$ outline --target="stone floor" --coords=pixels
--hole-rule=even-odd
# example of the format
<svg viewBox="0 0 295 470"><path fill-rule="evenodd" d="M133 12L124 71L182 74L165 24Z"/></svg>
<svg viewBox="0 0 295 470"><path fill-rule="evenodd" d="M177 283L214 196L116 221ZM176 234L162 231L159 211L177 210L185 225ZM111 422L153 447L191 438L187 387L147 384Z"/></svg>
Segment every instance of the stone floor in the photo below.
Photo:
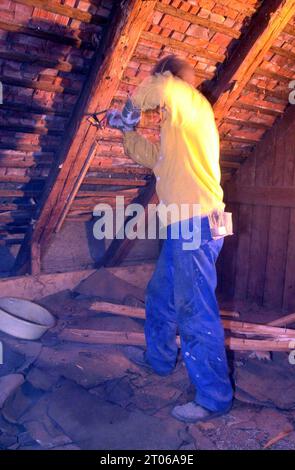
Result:
<svg viewBox="0 0 295 470"><path fill-rule="evenodd" d="M90 311L87 300L73 298L70 292L64 292L41 301L59 318L57 327L38 342L19 341L4 334L0 336L4 351L4 364L0 366L0 449L143 449L147 450L208 449L295 449L295 367L289 364L287 354L281 353L273 355L272 361L264 362L250 358L248 353L231 355L230 361L236 386L236 398L231 412L226 416L198 425L180 423L169 415L174 404L184 403L195 395L182 363L171 376L164 378L144 371L130 362L126 355L126 346L97 346L59 341L59 332L66 326L116 330L142 331L142 321L96 314ZM264 313L247 306L248 318L255 314L255 319ZM272 438L279 439L272 444Z"/></svg>

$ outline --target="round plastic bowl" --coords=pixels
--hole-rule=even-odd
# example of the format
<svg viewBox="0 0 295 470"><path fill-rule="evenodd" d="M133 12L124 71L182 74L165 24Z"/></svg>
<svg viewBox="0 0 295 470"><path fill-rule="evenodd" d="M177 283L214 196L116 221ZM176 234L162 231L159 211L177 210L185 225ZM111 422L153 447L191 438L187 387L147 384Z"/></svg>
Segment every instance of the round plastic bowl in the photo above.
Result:
<svg viewBox="0 0 295 470"><path fill-rule="evenodd" d="M32 340L39 339L47 330L55 325L55 318L46 309L31 301L9 297L0 297L0 329L1 331L18 338Z"/></svg>

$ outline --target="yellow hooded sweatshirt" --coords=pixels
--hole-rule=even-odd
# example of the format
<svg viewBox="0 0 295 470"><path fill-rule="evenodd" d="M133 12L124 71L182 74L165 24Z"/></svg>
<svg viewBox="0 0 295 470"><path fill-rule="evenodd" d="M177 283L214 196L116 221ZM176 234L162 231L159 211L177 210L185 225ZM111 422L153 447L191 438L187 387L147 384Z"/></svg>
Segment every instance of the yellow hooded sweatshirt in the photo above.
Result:
<svg viewBox="0 0 295 470"><path fill-rule="evenodd" d="M134 105L144 111L160 107L162 117L160 146L155 145L135 132L126 132L124 136L124 146L126 154L135 161L153 170L157 180L156 189L160 202L165 205L174 204L189 204L199 204L201 209L201 215L207 215L216 210L224 210L223 191L220 185L221 174L219 162L219 136L211 106L205 97L196 89L184 81L174 76L169 72L149 77L140 85L131 99ZM185 217L180 213L178 220ZM193 215L192 208L189 215ZM175 215L171 222L175 222Z"/></svg>

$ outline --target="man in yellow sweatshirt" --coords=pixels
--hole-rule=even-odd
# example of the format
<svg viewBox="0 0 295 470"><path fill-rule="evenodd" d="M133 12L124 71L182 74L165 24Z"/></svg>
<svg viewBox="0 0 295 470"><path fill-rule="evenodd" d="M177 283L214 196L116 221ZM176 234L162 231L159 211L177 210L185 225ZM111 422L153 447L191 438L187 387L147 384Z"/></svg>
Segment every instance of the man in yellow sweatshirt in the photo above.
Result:
<svg viewBox="0 0 295 470"><path fill-rule="evenodd" d="M140 85L131 99L134 107L142 111L157 109L161 112L161 135L160 146L153 144L134 131L124 132L124 146L126 154L139 163L152 169L157 179L156 190L161 204L167 206L173 204L180 208L171 214L168 223L167 233L155 271L147 287L146 300L146 320L145 325L146 351L132 350L131 359L161 375L169 375L176 365L177 355L176 332L180 334L182 355L190 378L196 389L195 400L173 408L172 414L175 418L187 422L203 421L227 412L231 407L232 395L224 344L224 334L215 293L217 280L215 263L223 244L223 237L229 233L224 225L224 214L223 192L220 185L219 138L212 108L206 99L194 86L194 71L188 64L175 56L168 56L157 63L151 75ZM184 239L181 229L178 237L173 236L173 227L187 220L191 234L196 228L196 218L201 228L200 245L193 249L184 249ZM201 214L196 217L193 208L197 203ZM188 212L180 210L183 204L189 207Z"/></svg>

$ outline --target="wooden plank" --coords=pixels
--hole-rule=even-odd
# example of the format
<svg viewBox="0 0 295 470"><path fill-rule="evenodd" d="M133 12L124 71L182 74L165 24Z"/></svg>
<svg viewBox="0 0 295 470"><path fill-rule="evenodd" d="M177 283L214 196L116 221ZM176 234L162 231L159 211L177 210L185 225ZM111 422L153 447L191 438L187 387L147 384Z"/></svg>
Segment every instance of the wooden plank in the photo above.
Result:
<svg viewBox="0 0 295 470"><path fill-rule="evenodd" d="M263 114L270 115L275 117L279 117L282 116L283 112L281 111L275 110L271 108L264 106L260 104L253 104L247 103L240 101L235 101L232 106L239 109L252 111L258 114Z"/></svg>
<svg viewBox="0 0 295 470"><path fill-rule="evenodd" d="M129 188L131 189L115 190L115 189L111 191L107 190L92 191L88 190L80 190L78 194L78 197L83 199L86 198L91 198L96 199L102 197L115 198L118 196L130 197L134 197L136 196L138 192L137 188Z"/></svg>
<svg viewBox="0 0 295 470"><path fill-rule="evenodd" d="M241 299L245 299L247 295L247 288L249 277L249 252L251 244L251 231L253 207L247 203L240 205L239 209L238 220L239 231L236 250L235 293L235 298ZM245 184L253 186L255 179L255 157L251 156L243 165L240 170L236 173L235 180L235 184L239 186ZM226 199L228 202L228 185L226 185L225 190Z"/></svg>
<svg viewBox="0 0 295 470"><path fill-rule="evenodd" d="M116 304L108 302L100 301L96 301L91 304L90 309L99 312L109 313L122 316L127 316L132 318L145 319L145 309L143 308L126 305ZM221 310L220 312L222 316L237 318L239 317L239 313L236 311Z"/></svg>
<svg viewBox="0 0 295 470"><path fill-rule="evenodd" d="M291 324L295 322L295 313L292 313L279 318L268 323L268 325L273 326L285 326Z"/></svg>
<svg viewBox="0 0 295 470"><path fill-rule="evenodd" d="M52 108L51 107L32 105L25 105L24 103L20 103L8 101L5 101L1 106L1 110L9 111L13 111L13 115L26 114L24 115L30 114L58 116L68 118L70 115L70 111L66 109L61 110Z"/></svg>
<svg viewBox="0 0 295 470"><path fill-rule="evenodd" d="M268 325L231 320L223 318L222 322L224 329L241 334L252 334L272 337L276 338L295 339L295 330L292 329L282 328L272 325L266 324ZM93 302L89 308L97 312L114 314L115 315L141 319L145 319L145 309L141 308L124 305L109 303L111 302ZM238 312L232 312L226 311L226 315L234 315ZM221 313L224 317L224 314L221 310Z"/></svg>
<svg viewBox="0 0 295 470"><path fill-rule="evenodd" d="M237 126L247 127L261 129L266 130L270 129L271 126L268 125L264 123L258 122L253 121L249 120L246 121L241 119L235 118L229 118L229 117L224 119L224 122Z"/></svg>
<svg viewBox="0 0 295 470"><path fill-rule="evenodd" d="M295 61L295 55L293 52L282 47L280 47L272 46L270 50L272 52L275 54L279 55L286 58L289 62L289 59L293 64Z"/></svg>
<svg viewBox="0 0 295 470"><path fill-rule="evenodd" d="M131 345L140 346L146 346L144 333L137 332L92 330L82 329L75 329L65 328L59 335L60 340L68 341L95 344ZM227 347L231 350L258 351L287 351L293 348L289 340L278 341L272 340L254 340L238 338L226 338L225 343ZM179 347L180 347L180 339L178 336L176 340Z"/></svg>
<svg viewBox="0 0 295 470"><path fill-rule="evenodd" d="M28 197L32 197L39 196L41 192L41 190L32 189L18 190L4 189L0 189L0 198L15 198Z"/></svg>
<svg viewBox="0 0 295 470"><path fill-rule="evenodd" d="M284 32L293 36L295 36L295 27L289 24L284 28Z"/></svg>
<svg viewBox="0 0 295 470"><path fill-rule="evenodd" d="M249 258L251 242L252 216L253 206L244 204L239 207L239 231L237 251L235 290L235 298L240 299L245 299L247 295L247 290L249 274Z"/></svg>
<svg viewBox="0 0 295 470"><path fill-rule="evenodd" d="M283 297L283 308L288 311L295 309L295 278L294 274L295 270L295 209L290 210L290 218L288 240L287 255L285 277L285 281Z"/></svg>
<svg viewBox="0 0 295 470"><path fill-rule="evenodd" d="M85 63L85 66L78 66L74 65L67 61L61 59L55 58L45 57L41 55L27 54L11 51L12 50L6 51L0 50L0 59L2 60L11 61L43 66L45 68L49 68L65 72L79 73L85 75L89 68L88 62Z"/></svg>
<svg viewBox="0 0 295 470"><path fill-rule="evenodd" d="M147 182L146 180L140 179L118 178L112 176L112 177L108 178L96 177L88 176L87 175L83 181L83 185L87 185L108 186L129 186L133 187L146 186ZM0 177L0 182L1 180L1 175Z"/></svg>
<svg viewBox="0 0 295 470"><path fill-rule="evenodd" d="M226 55L217 53L207 50L203 47L199 47L190 45L175 39L169 37L169 38L149 32L143 31L140 38L148 41L156 43L173 48L177 50L188 52L188 53L202 57L214 62L223 62Z"/></svg>
<svg viewBox="0 0 295 470"><path fill-rule="evenodd" d="M177 8L158 2L156 6L156 10L165 14L187 21L192 24L196 24L217 32L220 32L233 38L238 39L241 35L240 31L230 27L226 26L221 23L218 23L212 20L209 20L200 16L189 13Z"/></svg>
<svg viewBox="0 0 295 470"><path fill-rule="evenodd" d="M221 133L220 137L221 141L230 142L234 142L246 144L255 145L259 142L259 139L252 139L241 136L238 137L231 134L222 135Z"/></svg>
<svg viewBox="0 0 295 470"><path fill-rule="evenodd" d="M127 175L136 178L140 176L145 177L149 176L152 174L151 170L142 166L135 166L130 165L118 166L101 166L97 168L94 168L94 164L92 164L90 170L92 173L99 174L99 176L107 174L109 178L115 175ZM88 173L89 178L91 173Z"/></svg>
<svg viewBox="0 0 295 470"><path fill-rule="evenodd" d="M252 204L266 206L271 206L280 208L295 208L295 187L274 187L270 186L266 187L260 187L242 186L240 187L236 184L232 184L228 183L227 194L228 201L243 204Z"/></svg>
<svg viewBox="0 0 295 470"><path fill-rule="evenodd" d="M210 91L211 100L214 106L215 115L218 122L225 116L230 108L235 102L261 62L273 44L275 40L284 29L295 14L295 0L268 0L267 2L263 2L257 13L253 17L247 32L240 40L232 55L224 66L219 79L216 83L212 84Z"/></svg>
<svg viewBox="0 0 295 470"><path fill-rule="evenodd" d="M66 203L74 188L76 189L80 174L86 170L85 163L88 157L89 151L97 133L97 129L89 123L85 115L91 113L108 108L114 95L124 71L133 53L140 35L151 15L156 1L130 0L127 5L121 2L117 9L107 33L106 38L98 53L89 78L83 89L76 107L76 111L70 123L68 136L61 148L58 160L60 164L52 178L48 179L41 209L32 234L32 241L41 244L41 254L51 237L62 215ZM26 245L29 240L28 234L16 261L16 266L25 264L27 258L27 250ZM91 159L88 159L88 168L91 164Z"/></svg>
<svg viewBox="0 0 295 470"><path fill-rule="evenodd" d="M246 91L249 91L257 94L264 98L273 97L278 99L284 102L285 103L287 99L288 101L289 90L285 89L279 90L275 89L275 90L270 89L265 86L263 87L255 85L254 85L249 82L245 88Z"/></svg>
<svg viewBox="0 0 295 470"><path fill-rule="evenodd" d="M94 50L96 46L90 42L81 40L79 37L73 37L69 35L63 34L58 34L42 30L40 26L25 26L22 24L0 21L0 30L6 31L14 33L21 34L56 43L60 45L63 44L78 48Z"/></svg>
<svg viewBox="0 0 295 470"><path fill-rule="evenodd" d="M226 345L230 350L245 351L268 351L266 352L274 351L272 352L279 351L288 351L293 349L293 341L286 341L264 340L256 340L237 338L226 338Z"/></svg>
<svg viewBox="0 0 295 470"><path fill-rule="evenodd" d="M33 168L37 167L44 169L44 167L50 168L53 160L53 155L49 153L41 153L34 156L27 156L21 153L16 155L17 154L9 155L0 153L0 168Z"/></svg>
<svg viewBox="0 0 295 470"><path fill-rule="evenodd" d="M91 23L101 25L107 24L107 20L104 16L92 14L86 11L71 7L65 4L61 4L54 0L15 0L16 3L18 3L36 8L38 8L60 15L70 18L78 20L85 23Z"/></svg>
<svg viewBox="0 0 295 470"><path fill-rule="evenodd" d="M271 78L280 82L282 82L285 84L289 84L293 77L293 74L291 73L290 72L289 76L285 75L260 67L258 67L255 71L254 76L261 76Z"/></svg>
<svg viewBox="0 0 295 470"><path fill-rule="evenodd" d="M57 93L63 93L73 95L79 95L80 91L79 89L64 86L53 83L48 82L45 80L39 80L19 79L6 76L0 75L0 80L3 85L7 85L12 87L31 88L29 89L39 90Z"/></svg>
<svg viewBox="0 0 295 470"><path fill-rule="evenodd" d="M42 183L45 181L46 177L44 176L36 176L33 174L27 174L25 175L0 175L0 183L27 183L31 182Z"/></svg>
<svg viewBox="0 0 295 470"><path fill-rule="evenodd" d="M38 276L34 276L30 275L5 278L0 279L0 288L1 296L20 297L29 300L37 300L49 295L68 289L73 289L79 282L88 277L95 271L93 270L81 270L81 271L47 274L42 274Z"/></svg>
<svg viewBox="0 0 295 470"><path fill-rule="evenodd" d="M14 125L10 124L0 124L0 131L2 130L6 132L21 133L25 133L39 135L43 135L62 136L64 133L64 129L57 129L38 126L27 126L15 124Z"/></svg>
<svg viewBox="0 0 295 470"><path fill-rule="evenodd" d="M269 307L280 308L282 307L285 278L285 272L287 257L287 244L288 238L289 216L290 210L287 208L282 208L272 207L270 215L270 228L268 249L265 278L264 299L264 304Z"/></svg>
<svg viewBox="0 0 295 470"><path fill-rule="evenodd" d="M31 218L32 214L31 212L19 211L8 211L0 213L0 223L2 224L7 223L5 224L10 224L17 223L15 224L23 223L21 224L29 223L29 222Z"/></svg>
<svg viewBox="0 0 295 470"><path fill-rule="evenodd" d="M247 297L254 301L261 306L263 303L266 267L268 246L269 229L270 211L270 207L258 206L253 206L253 216L251 238L251 243L249 257L249 275Z"/></svg>

